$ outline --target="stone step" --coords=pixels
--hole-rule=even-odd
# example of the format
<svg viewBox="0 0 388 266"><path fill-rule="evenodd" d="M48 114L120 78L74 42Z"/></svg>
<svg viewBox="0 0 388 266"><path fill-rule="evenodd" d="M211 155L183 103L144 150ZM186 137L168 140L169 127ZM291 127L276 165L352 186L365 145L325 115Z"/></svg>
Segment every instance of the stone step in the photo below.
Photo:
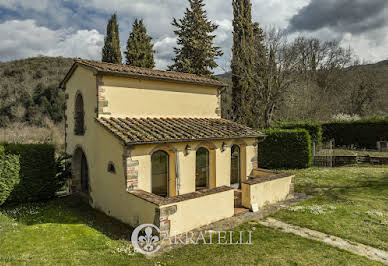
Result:
<svg viewBox="0 0 388 266"><path fill-rule="evenodd" d="M234 193L234 204L235 208L239 208L242 207L242 194L241 190L235 190Z"/></svg>
<svg viewBox="0 0 388 266"><path fill-rule="evenodd" d="M238 215L249 212L249 209L243 208L234 208L234 214L235 216Z"/></svg>

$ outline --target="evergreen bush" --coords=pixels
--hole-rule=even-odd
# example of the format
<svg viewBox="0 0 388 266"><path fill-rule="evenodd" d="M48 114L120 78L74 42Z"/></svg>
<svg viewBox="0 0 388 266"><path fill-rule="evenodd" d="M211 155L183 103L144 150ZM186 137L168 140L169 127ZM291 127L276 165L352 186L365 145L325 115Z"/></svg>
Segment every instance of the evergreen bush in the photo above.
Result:
<svg viewBox="0 0 388 266"><path fill-rule="evenodd" d="M259 167L263 168L276 169L284 168L291 169L307 168L312 165L312 161L311 138L307 130L303 129L288 130L280 129L272 129L272 130L263 131L267 136L263 142L259 143L258 154L258 159Z"/></svg>
<svg viewBox="0 0 388 266"><path fill-rule="evenodd" d="M0 145L0 206L5 202L13 190L15 186L19 183L20 179L19 178L19 172L20 168L18 156L14 155L4 154L4 148Z"/></svg>
<svg viewBox="0 0 388 266"><path fill-rule="evenodd" d="M328 141L334 139L336 146L354 146L358 148L376 149L376 145L377 141L388 140L388 117L384 118L376 118L364 119L353 121L338 121L322 124L323 137L325 141Z"/></svg>
<svg viewBox="0 0 388 266"><path fill-rule="evenodd" d="M50 144L3 144L6 156L10 156L15 155L19 157L20 168L19 175L20 182L13 189L8 199L9 202L18 202L16 203L33 201L46 200L54 197L59 185L60 185L56 177L55 146Z"/></svg>

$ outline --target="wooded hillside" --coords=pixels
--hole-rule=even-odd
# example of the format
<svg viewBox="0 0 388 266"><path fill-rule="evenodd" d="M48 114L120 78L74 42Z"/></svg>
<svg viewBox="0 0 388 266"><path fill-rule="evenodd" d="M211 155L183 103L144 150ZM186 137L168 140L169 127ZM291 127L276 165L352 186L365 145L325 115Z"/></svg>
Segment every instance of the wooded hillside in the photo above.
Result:
<svg viewBox="0 0 388 266"><path fill-rule="evenodd" d="M347 68L337 79L332 91L318 91L314 90L311 84L297 83L289 88L286 92L282 100L283 104L276 108L274 115L274 120L301 120L324 121L335 119L339 119L353 116L354 118L363 117L384 116L388 116L388 59L374 64L360 65ZM230 84L223 95L222 102L223 106L222 111L224 117L230 120L232 111L232 73L228 72L215 76L219 79ZM358 112L354 105L363 107L362 112ZM349 98L353 99L353 103Z"/></svg>
<svg viewBox="0 0 388 266"><path fill-rule="evenodd" d="M60 82L72 65L73 60L69 58L55 57L38 57L27 59L0 63L0 127L5 127L14 122L28 122L34 125L43 125L46 117L56 123L62 122L64 116L63 111L65 100L64 93L58 88Z"/></svg>
<svg viewBox="0 0 388 266"><path fill-rule="evenodd" d="M60 82L64 77L72 65L73 59L60 57L38 57L27 59L0 63L0 127L6 127L14 122L27 122L30 124L40 126L44 125L47 118L55 123L59 123L63 121L63 109L65 101L64 94L58 87ZM293 100L293 104L288 104L276 111L276 119L293 119L326 120L346 109L342 107L337 110L327 109L324 103L316 104L320 101L311 95L304 94L297 86L288 92L288 97ZM382 88L375 94L372 106L368 114L369 116L378 115L388 115L388 104L386 104L388 97L388 60L374 64L358 66L357 68L367 68L373 70L375 74L375 79L383 84ZM227 119L231 101L231 87L229 87L223 99L223 115ZM216 77L231 84L231 73L225 73ZM356 69L348 69L349 73ZM299 102L294 98L299 97ZM346 94L346 86L343 93ZM303 103L304 106L297 105Z"/></svg>

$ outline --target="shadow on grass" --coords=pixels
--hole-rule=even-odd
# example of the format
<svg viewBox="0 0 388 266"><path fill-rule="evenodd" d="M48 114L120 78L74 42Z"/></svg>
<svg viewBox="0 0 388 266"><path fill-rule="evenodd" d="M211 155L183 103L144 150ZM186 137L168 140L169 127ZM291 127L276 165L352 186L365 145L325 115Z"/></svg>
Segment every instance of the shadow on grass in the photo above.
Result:
<svg viewBox="0 0 388 266"><path fill-rule="evenodd" d="M128 225L101 212L92 208L82 199L75 195L59 198L44 202L28 203L17 205L10 205L0 208L0 211L6 216L13 219L19 223L30 226L30 225L41 224L83 224L96 230L104 234L114 240L123 240L130 241L133 228Z"/></svg>

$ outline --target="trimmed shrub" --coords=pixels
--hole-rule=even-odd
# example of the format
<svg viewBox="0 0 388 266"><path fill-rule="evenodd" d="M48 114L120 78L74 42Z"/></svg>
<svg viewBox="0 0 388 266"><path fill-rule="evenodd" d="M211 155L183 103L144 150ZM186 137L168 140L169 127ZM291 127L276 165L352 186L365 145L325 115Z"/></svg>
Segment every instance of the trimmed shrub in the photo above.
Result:
<svg viewBox="0 0 388 266"><path fill-rule="evenodd" d="M380 140L388 140L388 118L375 118L371 119L366 119L355 121L338 121L334 122L326 123L322 125L324 141L328 141L334 138L336 146L349 146L353 145L358 148L363 148L376 149L376 142Z"/></svg>
<svg viewBox="0 0 388 266"><path fill-rule="evenodd" d="M12 191L8 200L10 202L24 202L46 200L55 196L55 193L58 189L58 182L56 178L55 146L48 144L4 144L6 154L11 154L19 156L20 166L20 182L15 186L13 191Z"/></svg>
<svg viewBox="0 0 388 266"><path fill-rule="evenodd" d="M15 186L19 183L20 179L19 178L19 171L20 169L18 156L14 155L9 155L2 152L3 148L0 145L0 206L5 202L13 190Z"/></svg>
<svg viewBox="0 0 388 266"><path fill-rule="evenodd" d="M319 145L322 143L322 128L320 124L318 123L307 121L302 121L298 122L279 122L276 126L282 129L304 129L308 131L311 137L312 141Z"/></svg>
<svg viewBox="0 0 388 266"><path fill-rule="evenodd" d="M273 130L263 131L268 136L263 142L259 143L258 154L259 167L264 168L275 169L286 168L290 169L307 168L311 166L312 162L311 138L307 130L301 129L290 130L277 129Z"/></svg>

